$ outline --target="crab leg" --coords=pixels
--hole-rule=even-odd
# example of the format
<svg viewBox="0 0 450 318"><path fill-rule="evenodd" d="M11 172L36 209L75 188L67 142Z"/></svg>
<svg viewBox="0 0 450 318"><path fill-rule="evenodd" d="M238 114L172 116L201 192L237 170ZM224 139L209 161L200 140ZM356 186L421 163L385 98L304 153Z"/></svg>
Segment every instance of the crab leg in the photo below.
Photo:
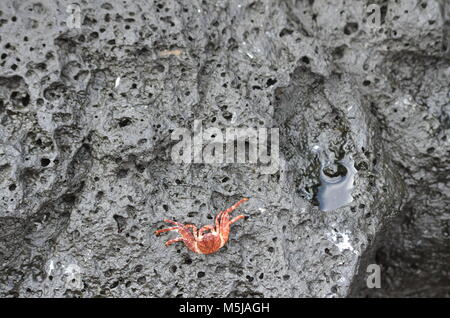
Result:
<svg viewBox="0 0 450 318"><path fill-rule="evenodd" d="M219 232L221 237L221 248L228 240L230 229L230 225L246 216L240 215L236 217L230 221L229 218L229 213L230 213L234 210L241 204L249 200L247 199L249 198L244 198L238 202L228 209L222 212L221 211L219 222L220 226L218 229Z"/></svg>
<svg viewBox="0 0 450 318"><path fill-rule="evenodd" d="M182 227L184 226L184 225L178 222L172 220L166 219L163 221L169 223Z"/></svg>
<svg viewBox="0 0 450 318"><path fill-rule="evenodd" d="M158 235L165 232L179 229L179 226L174 226L176 227L171 227L163 229L162 229L155 231L155 234Z"/></svg>
<svg viewBox="0 0 450 318"><path fill-rule="evenodd" d="M167 247L168 246L174 243L183 241L186 246L192 251L197 253L199 252L197 246L196 240L197 236L197 230L195 226L191 224L185 225L181 224L181 223L166 219L167 220L163 220L168 223L175 224L176 226L163 229L155 231L155 234L158 235L165 232L175 230L182 236L168 241L165 243ZM193 228L193 233L188 229Z"/></svg>
<svg viewBox="0 0 450 318"><path fill-rule="evenodd" d="M213 225L207 225L203 227L199 230L199 235L197 236L201 237L202 236L204 231L211 230L209 231L214 231L215 229Z"/></svg>
<svg viewBox="0 0 450 318"><path fill-rule="evenodd" d="M196 239L198 236L198 231L196 226L192 224L186 224L185 227L190 228L192 228L193 234Z"/></svg>
<svg viewBox="0 0 450 318"><path fill-rule="evenodd" d="M171 246L170 245L178 242L182 242L192 251L198 253L198 249L196 245L196 242L189 239L187 239L183 236L168 241L164 244L167 246Z"/></svg>
<svg viewBox="0 0 450 318"><path fill-rule="evenodd" d="M215 219L215 225L216 229L218 229L220 225L220 220L221 216L223 213L223 211L222 211L218 213Z"/></svg>
<svg viewBox="0 0 450 318"><path fill-rule="evenodd" d="M222 218L227 215L233 211L240 205L245 202L249 200L248 198L244 198L242 199L229 208L225 210L220 212L216 217L215 223L216 227L217 228L218 228L220 223L222 223Z"/></svg>
<svg viewBox="0 0 450 318"><path fill-rule="evenodd" d="M167 246L168 246L174 243L183 241L184 239L183 237L179 237L171 240L169 240L164 244Z"/></svg>
<svg viewBox="0 0 450 318"><path fill-rule="evenodd" d="M219 223L222 225L222 223L227 222L229 217L228 215L233 211L240 205L245 202L249 200L248 198L244 198L226 210L220 213L221 214Z"/></svg>
<svg viewBox="0 0 450 318"><path fill-rule="evenodd" d="M173 221L171 220L165 219L164 221L168 223L174 224L178 226L171 227L164 229L162 229L155 231L155 234L158 235L165 232L175 230L179 230L180 228L187 227L191 227L195 229L196 230L195 226L193 225L184 225L178 222Z"/></svg>
<svg viewBox="0 0 450 318"><path fill-rule="evenodd" d="M220 222L220 227L219 231L221 238L221 248L228 240L230 229L230 225L243 218L245 218L245 215L240 215L230 220L228 214L224 214L221 221Z"/></svg>
<svg viewBox="0 0 450 318"><path fill-rule="evenodd" d="M234 210L240 205L245 202L249 200L248 198L244 198L242 199L232 206L223 212L227 214L233 211Z"/></svg>
<svg viewBox="0 0 450 318"><path fill-rule="evenodd" d="M240 215L238 216L237 216L231 220L230 221L229 223L230 225L243 218L245 218L245 215Z"/></svg>

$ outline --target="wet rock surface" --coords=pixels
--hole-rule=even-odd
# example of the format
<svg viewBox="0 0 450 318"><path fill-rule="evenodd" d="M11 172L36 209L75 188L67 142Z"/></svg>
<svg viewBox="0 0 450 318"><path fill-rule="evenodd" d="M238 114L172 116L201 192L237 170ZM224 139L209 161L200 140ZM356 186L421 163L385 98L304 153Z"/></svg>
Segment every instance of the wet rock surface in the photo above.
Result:
<svg viewBox="0 0 450 318"><path fill-rule="evenodd" d="M79 1L1 1L0 5L0 296L5 297L243 297L450 296L449 186L449 101L450 67L448 50L449 6L443 1L377 1L381 15L379 28L367 23L366 2L334 1ZM279 128L279 171L264 175L257 164L175 164L171 158L173 130L180 128L194 129L194 120L201 120L204 128L255 127ZM163 243L175 234L156 237L154 231L165 226L162 220L168 218L199 226L212 223L215 215L244 197L251 198L235 212L249 217L232 225L229 243L215 254L198 256L180 243L167 247ZM381 289L367 289L367 265L378 264L381 269ZM347 182L343 188L325 187L338 180ZM322 204L327 199L333 203L328 210Z"/></svg>

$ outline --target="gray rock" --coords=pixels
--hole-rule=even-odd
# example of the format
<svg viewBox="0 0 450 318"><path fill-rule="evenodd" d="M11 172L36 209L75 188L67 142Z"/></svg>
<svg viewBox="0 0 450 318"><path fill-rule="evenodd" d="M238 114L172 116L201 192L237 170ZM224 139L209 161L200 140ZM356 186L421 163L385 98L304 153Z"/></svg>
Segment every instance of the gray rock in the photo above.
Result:
<svg viewBox="0 0 450 318"><path fill-rule="evenodd" d="M159 1L79 1L4 1L0 5L0 297L324 297L449 296L449 138L449 9L445 1L428 0L417 4L380 2L381 25L377 28L367 22L366 2L324 1ZM263 127L280 129L279 171L264 175L260 163L176 164L171 158L173 130L181 127L194 131L194 120L201 120L203 128ZM154 231L163 227L167 218L199 226L212 223L215 215L244 197L251 198L233 213L249 216L232 225L228 244L210 256L191 253L181 242L167 247L163 243L177 235L154 236ZM370 263L381 267L381 289L369 289L366 283ZM345 180L345 189L327 186L337 180Z"/></svg>

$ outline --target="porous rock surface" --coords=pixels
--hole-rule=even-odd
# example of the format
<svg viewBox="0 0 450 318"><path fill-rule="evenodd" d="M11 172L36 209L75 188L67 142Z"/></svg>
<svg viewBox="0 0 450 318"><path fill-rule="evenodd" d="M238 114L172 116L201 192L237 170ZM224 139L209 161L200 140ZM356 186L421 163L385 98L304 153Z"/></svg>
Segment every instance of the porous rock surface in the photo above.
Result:
<svg viewBox="0 0 450 318"><path fill-rule="evenodd" d="M23 1L5 0L0 2L0 291L2 297L252 297L449 296L449 234L449 53L448 49L449 7L445 0L397 1L252 1ZM171 157L173 130L184 127L192 130L194 120L201 120L204 127L263 127L280 129L279 172L263 175L257 164L175 164ZM205 256L192 253L180 243L167 247L163 243L175 234L156 237L154 231L166 225L161 220L169 218L199 226L212 223L215 214L244 197L251 198L236 211L249 217L232 225L229 243L217 253ZM351 156L355 172L351 202L331 211L321 211L317 197L321 170L326 162L331 176L342 173L338 161ZM368 289L366 283L368 263L381 265L381 289ZM366 7L373 2L381 8L381 27L367 24Z"/></svg>

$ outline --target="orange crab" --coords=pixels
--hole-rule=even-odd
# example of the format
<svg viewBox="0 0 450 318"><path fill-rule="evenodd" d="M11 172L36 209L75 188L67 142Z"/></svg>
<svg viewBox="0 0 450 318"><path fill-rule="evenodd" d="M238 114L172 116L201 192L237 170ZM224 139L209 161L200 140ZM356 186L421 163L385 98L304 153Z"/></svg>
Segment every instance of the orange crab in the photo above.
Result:
<svg viewBox="0 0 450 318"><path fill-rule="evenodd" d="M229 214L241 204L249 200L248 198L244 198L226 210L219 213L215 219L215 225L207 225L197 230L196 226L189 224L183 224L170 220L163 220L166 222L177 226L158 230L154 233L158 235L164 232L175 230L182 236L168 241L164 244L167 246L177 242L183 242L193 252L201 254L210 254L215 252L225 245L229 237L230 225L245 217L244 215L240 215L230 220ZM203 234L206 231L211 231L208 233ZM192 232L188 230L192 228Z"/></svg>

